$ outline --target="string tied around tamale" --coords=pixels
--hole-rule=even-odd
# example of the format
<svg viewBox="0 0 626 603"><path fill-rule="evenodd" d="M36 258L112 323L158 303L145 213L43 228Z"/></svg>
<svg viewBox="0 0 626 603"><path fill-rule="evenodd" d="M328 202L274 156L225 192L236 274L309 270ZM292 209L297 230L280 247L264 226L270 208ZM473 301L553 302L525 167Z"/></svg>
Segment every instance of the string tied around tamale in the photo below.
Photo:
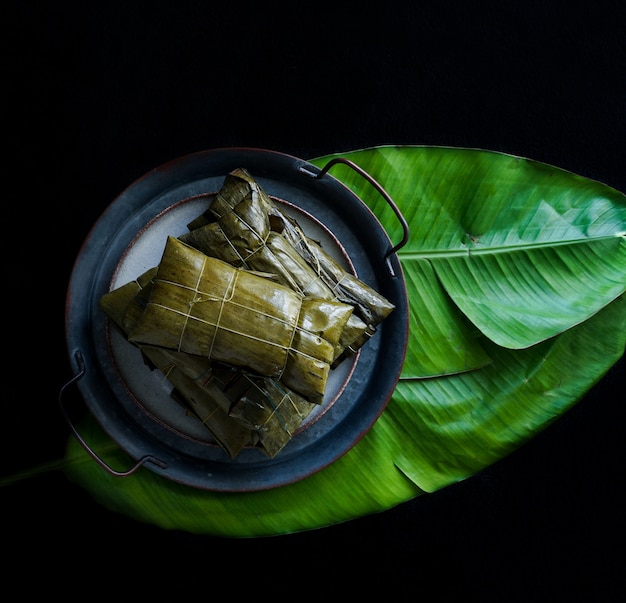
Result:
<svg viewBox="0 0 626 603"><path fill-rule="evenodd" d="M302 311L302 301L301 299L298 308L298 312L295 318L294 324L291 333L289 344L285 348L285 359L282 367L280 370L276 379L280 380L282 377L287 367L289 360L289 355L292 350L293 352L293 344L300 320L300 316Z"/></svg>
<svg viewBox="0 0 626 603"><path fill-rule="evenodd" d="M281 394L280 400L276 403L274 403L270 394L253 379L247 378L253 388L258 391L265 400L271 409L271 411L261 426L267 425L273 417L276 417L280 424L283 430L291 436L293 435L281 410L286 402L290 403L292 408L297 412L299 417L304 417L303 413L300 413L293 401L292 397L289 393L279 386L277 382L273 381L277 390L279 390Z"/></svg>
<svg viewBox="0 0 626 603"><path fill-rule="evenodd" d="M241 253L240 249L233 243L231 239L224 230L218 221L217 226L224 236L224 242L228 247L241 262L246 269L252 269L249 264L249 259L265 247L269 249L267 246L267 239L270 233L269 232L263 237L256 231L244 220L237 214L232 209L229 213L233 214L245 227L257 237L258 243L256 247L245 256Z"/></svg>
<svg viewBox="0 0 626 603"><path fill-rule="evenodd" d="M176 366L173 362L172 362L167 365L161 368L160 371L161 369L162 378L163 382L167 381L167 379L169 379L171 373L175 370Z"/></svg>
<svg viewBox="0 0 626 603"><path fill-rule="evenodd" d="M240 272L240 270L236 269L232 271L231 276L221 300L217 317L215 322L213 334L207 356L208 358L212 358L213 350L217 335L220 328L220 323L224 308L227 302L230 302L233 298L236 285ZM204 265L202 271L204 271Z"/></svg>
<svg viewBox="0 0 626 603"><path fill-rule="evenodd" d="M263 250L274 260L274 265L279 265L280 261L279 257L271 245L270 240L272 236L280 236L278 232L271 229L271 228L259 230L232 207L229 211L221 215L218 221L218 226L223 233L229 247L244 265L248 269L254 270L254 266L251 262L255 255L260 255ZM223 220L225 215L230 215L250 233L256 238L256 244L247 246L253 249L246 249L247 254L242 253L241 246L235 245L227 234L223 227ZM316 275L305 284L301 286L296 279L290 274L283 273L283 277L288 281L288 285L302 296L306 296L308 290L312 289L316 282L320 282L325 284L321 274L319 263L313 256L312 260L316 265L316 269L311 265L312 272ZM254 190L252 192L253 196L259 195L258 191ZM302 238L303 245L307 245Z"/></svg>
<svg viewBox="0 0 626 603"><path fill-rule="evenodd" d="M292 396L289 392L283 391L282 396L279 402L273 406L272 415L267 419L266 423L270 421L271 416L277 415L281 424L281 425L286 432L292 437L293 433L289 428L283 412L279 412L286 404L290 405L292 410L294 410L301 421L305 418L308 413L301 413L294 401Z"/></svg>
<svg viewBox="0 0 626 603"><path fill-rule="evenodd" d="M201 270L198 271L198 275L194 286L192 290L193 292L193 297L188 304L189 306L188 312L185 314L185 318L180 333L179 341L178 342L177 351L182 351L183 340L185 333L190 317L192 308L194 304L201 300L199 286L206 264L207 259L204 258Z"/></svg>
<svg viewBox="0 0 626 603"><path fill-rule="evenodd" d="M337 296L335 297L340 298L340 296L339 292L341 291L343 282L349 280L349 278L347 274L343 274L340 279L335 282L335 283L331 285L332 292Z"/></svg>
<svg viewBox="0 0 626 603"><path fill-rule="evenodd" d="M301 248L299 252L301 255L306 254L307 260L318 275L321 275L321 265L318 258L313 254L307 251L309 248L309 238L298 228L289 231L291 236L287 237L294 249Z"/></svg>
<svg viewBox="0 0 626 603"><path fill-rule="evenodd" d="M234 245L232 241L226 234L219 224L217 226L221 231L224 235L225 242L227 246L231 249L235 256L237 256L241 262L244 268L249 269L249 267L245 259L240 252L238 248Z"/></svg>
<svg viewBox="0 0 626 603"><path fill-rule="evenodd" d="M239 203L215 213L219 220L213 224L221 233L225 251L218 255L233 265L240 265L252 271L259 270L259 261L263 266L262 271L274 274L286 285L304 297L309 295L326 299L334 294L326 283L317 258L307 252L307 244L300 231L294 231L295 247L289 237L284 236L269 223L269 212L270 208L259 202L259 208L263 210L268 222L261 222L259 214L239 212ZM307 271L302 265L294 270L294 264L284 264L282 247L276 248L278 241L284 241L301 261L306 263ZM252 198L259 197L258 191L252 190ZM277 270L268 269L268 265L273 265ZM304 256L311 255L311 262ZM241 230L246 234L239 236ZM293 257L292 262L299 263Z"/></svg>
<svg viewBox="0 0 626 603"><path fill-rule="evenodd" d="M287 395L283 395L283 396L278 404L274 404L270 401L272 408L272 412L267 418L263 425L268 424L272 417L276 416L280 424L284 431L288 433L289 436L292 436L293 434L290 430L285 419L282 414L279 410L283 404L285 400L289 398Z"/></svg>
<svg viewBox="0 0 626 603"><path fill-rule="evenodd" d="M316 277L310 280L306 288L308 288L315 283L320 282L326 287L329 288L327 280L324 276L322 266L318 258L312 253L308 252L309 244L307 237L302 233L299 228L292 232L292 237L285 237L291 246L307 263L311 270L316 276ZM293 235L295 232L295 238Z"/></svg>
<svg viewBox="0 0 626 603"><path fill-rule="evenodd" d="M317 258L312 255L307 263L310 268L310 270L316 276L309 281L304 289L306 291L318 282L328 289L328 285L325 278L323 277L321 264ZM292 245L293 248L297 250L295 246L296 245ZM301 236L300 240L304 241ZM334 293L331 288L330 291Z"/></svg>
<svg viewBox="0 0 626 603"><path fill-rule="evenodd" d="M230 210L221 216L218 222L223 233L225 231L222 227L224 216L228 214L234 216L237 221L243 224L244 228L255 236L258 240L257 246L248 255L244 257L239 250L235 248L230 239L225 232L226 238L233 249L243 262L246 264L249 259L261 249L266 246L266 242L270 232L269 228L265 234L260 233L254 226L247 221L236 211L234 207L231 207Z"/></svg>
<svg viewBox="0 0 626 603"><path fill-rule="evenodd" d="M304 297L310 296L322 299L328 299L334 294L326 284L318 266L309 261L296 249L292 243L278 232L271 229L264 243L264 248L266 252L265 259L271 259L271 264L276 267L275 272L282 282Z"/></svg>

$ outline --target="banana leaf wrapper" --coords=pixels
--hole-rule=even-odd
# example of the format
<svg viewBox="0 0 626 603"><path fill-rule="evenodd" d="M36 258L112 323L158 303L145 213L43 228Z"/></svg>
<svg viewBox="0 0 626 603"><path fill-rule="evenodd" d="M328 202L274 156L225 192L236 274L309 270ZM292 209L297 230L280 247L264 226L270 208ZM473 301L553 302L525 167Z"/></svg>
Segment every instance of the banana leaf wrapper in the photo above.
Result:
<svg viewBox="0 0 626 603"><path fill-rule="evenodd" d="M198 418L211 434L215 440L228 454L233 459L237 457L244 448L257 444L258 440L255 432L240 422L233 419L222 407L221 400L224 395L217 385L191 378L181 366L185 364L183 358L172 359L168 350L151 346L141 346L142 352L151 365L159 369L175 389L172 393L173 398L192 412Z"/></svg>
<svg viewBox="0 0 626 603"><path fill-rule="evenodd" d="M212 377L219 388L231 402L229 416L251 430L258 439L258 445L268 456L273 457L288 443L306 418L317 405L308 401L297 393L285 387L281 381L247 373L217 362L212 362Z"/></svg>
<svg viewBox="0 0 626 603"><path fill-rule="evenodd" d="M255 446L272 459L286 446L305 419L316 406L272 379L245 373L233 367L181 352L143 345L143 350L151 362L155 364L173 384L180 395L180 402L197 416L213 435L218 443L234 458L247 446Z"/></svg>
<svg viewBox="0 0 626 603"><path fill-rule="evenodd" d="M181 235L179 239L209 256L219 258L234 266L256 272L290 288L303 296L337 301L333 292L294 249L287 240L277 233L270 231L267 236L251 254L247 248L245 258L236 245L236 241L242 239L235 236L229 237L217 221L197 228L191 232ZM354 354L367 340L369 328L354 312L348 320L335 351L335 358L331 366L335 366L347 356Z"/></svg>
<svg viewBox="0 0 626 603"><path fill-rule="evenodd" d="M157 272L157 266L141 274L136 280L132 280L101 296L99 306L126 337L145 309L151 289L152 281Z"/></svg>
<svg viewBox="0 0 626 603"><path fill-rule="evenodd" d="M323 249L321 245L306 235L294 220L277 209L277 216L281 221L281 233L314 270L333 292L335 299L354 306L356 315L360 317L370 328L370 334L374 333L376 328L393 310L395 306L381 294L354 275L348 272Z"/></svg>
<svg viewBox="0 0 626 603"><path fill-rule="evenodd" d="M201 388L230 419L251 432L254 445L262 449L268 456L273 457L286 445L305 419L317 405L308 401L286 387L277 380L244 372L234 367L182 352L158 348L167 363L163 362L158 367L182 372L192 385ZM202 419L212 408L203 403L205 396L201 397L199 401L191 398L194 393L193 388L179 388L184 395L184 399L192 402L191 409Z"/></svg>
<svg viewBox="0 0 626 603"><path fill-rule="evenodd" d="M247 217L248 228L254 233L258 233L261 237L270 228L269 217L274 204L264 190L245 168L237 168L226 175L222 186L207 209L187 225L190 231L208 223L213 222L228 214L233 208L246 199L254 207L258 209L258 218L254 219L254 214ZM247 212L241 212L244 216Z"/></svg>
<svg viewBox="0 0 626 603"><path fill-rule="evenodd" d="M254 373L282 380L286 386L314 403L322 403L330 366L334 359L336 346L353 310L351 305L329 300L303 298L292 290L253 273L238 269L223 261L206 255L175 238L169 236L154 280L149 302L129 334L129 342L154 345L181 351L249 369Z"/></svg>
<svg viewBox="0 0 626 603"><path fill-rule="evenodd" d="M150 367L160 370L174 388L172 396L176 401L194 414L208 430L219 445L234 459L245 447L255 446L271 458L277 455L291 439L304 420L316 406L275 380L241 372L235 368L185 353L158 347L140 345L140 349ZM146 306L151 290L152 280L157 272L156 266L132 281L102 296L100 307L125 336L134 325Z"/></svg>
<svg viewBox="0 0 626 603"><path fill-rule="evenodd" d="M244 256L252 254L267 237L268 229L283 236L313 270L314 274L324 282L338 300L355 306L355 313L373 330L395 309L393 304L374 289L347 271L339 264L315 241L306 235L294 219L284 213L245 168L237 168L226 175L223 185L214 198L205 212L187 225L190 231L211 222L218 221L227 235L236 247L239 239L247 241L248 247L243 249ZM241 225L246 225L250 233L245 233Z"/></svg>
<svg viewBox="0 0 626 603"><path fill-rule="evenodd" d="M151 346L138 346L149 366L160 370L174 388L173 397L194 412L216 441L233 460L246 447L256 443L254 435L248 427L228 416L228 408L231 403L224 404L225 397L216 384L206 387L203 381L192 379L168 354L169 350L164 350ZM127 283L102 296L99 303L100 307L123 334L127 335L129 327L133 326L145 306L145 292L149 291L152 278L156 273L156 269L152 269L142 275L136 280Z"/></svg>
<svg viewBox="0 0 626 603"><path fill-rule="evenodd" d="M328 271L322 273L318 257L311 263L312 255L299 252L293 245L293 240L281 235L276 229L284 230L286 222L293 225L259 185L245 169L238 168L226 176L224 184L206 211L187 226L191 231L178 238L211 256L220 258L234 266L265 273L275 274L278 281L305 296L342 301L353 304L355 296L360 291L355 287L361 282L356 277L352 277L351 295L339 300L335 291L337 284L335 278L328 278ZM336 350L335 366L346 357L354 354L375 332L375 327L382 319L378 315L387 315L394 307L384 298L363 283L363 293L369 297L361 303L367 307L376 302L381 308L374 321L372 312L367 313L369 324L361 319L356 312L351 316ZM294 238L300 247L304 234L298 229L299 236ZM333 276L337 273L338 264L333 261Z"/></svg>
<svg viewBox="0 0 626 603"><path fill-rule="evenodd" d="M394 309L394 305L374 289L346 270L339 264L315 241L306 235L294 219L288 216L276 205L245 168L237 168L227 175L223 186L203 215L187 225L191 230L211 221L211 216L223 226L237 221L232 214L239 216L239 222L247 225L251 230L258 229L250 241L266 240L268 226L272 231L282 235L313 270L316 278L326 284L328 290L332 291L333 298L355 306L355 313L359 316L374 330ZM241 232L241 228L230 232L225 228L229 237L236 238ZM246 209L252 206L255 210L250 220ZM267 220L253 218L259 216L267 211ZM256 248L251 244L246 252L251 255Z"/></svg>

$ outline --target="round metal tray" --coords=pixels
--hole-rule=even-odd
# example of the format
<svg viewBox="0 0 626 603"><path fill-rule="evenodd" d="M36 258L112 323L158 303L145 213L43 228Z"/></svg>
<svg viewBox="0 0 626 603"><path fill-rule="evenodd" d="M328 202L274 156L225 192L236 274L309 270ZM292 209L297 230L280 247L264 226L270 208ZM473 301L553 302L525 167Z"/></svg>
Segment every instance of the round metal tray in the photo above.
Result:
<svg viewBox="0 0 626 603"><path fill-rule="evenodd" d="M408 303L402 270L392 244L378 219L354 193L327 172L300 159L273 151L245 148L211 150L188 155L154 169L122 192L96 222L77 256L68 287L66 303L66 337L70 359L76 370L75 382L88 408L103 428L131 458L169 479L202 489L222 491L250 491L272 488L297 481L329 465L355 445L372 426L390 399L400 375L408 341ZM205 427L171 398L171 387L158 371L147 367L140 352L114 328L98 305L101 295L135 278L158 263L168 235L178 236L186 231L186 224L207 208L210 197L220 189L227 173L238 167L245 167L264 190L340 263L395 304L395 308L359 353L330 372L323 405L315 409L288 443L273 459L251 446L232 460L212 439ZM70 422L72 429L95 459L107 466L92 452Z"/></svg>

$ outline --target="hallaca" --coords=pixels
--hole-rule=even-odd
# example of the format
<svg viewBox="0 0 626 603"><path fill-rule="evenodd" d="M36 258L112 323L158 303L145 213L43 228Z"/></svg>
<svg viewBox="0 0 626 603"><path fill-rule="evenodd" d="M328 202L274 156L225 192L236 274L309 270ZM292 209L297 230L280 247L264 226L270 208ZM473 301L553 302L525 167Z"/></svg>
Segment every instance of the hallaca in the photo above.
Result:
<svg viewBox="0 0 626 603"><path fill-rule="evenodd" d="M306 400L276 380L243 372L233 367L210 361L205 358L154 346L138 346L151 369L159 369L173 386L172 397L197 417L231 458L235 458L244 448L252 446L257 448L272 458L285 446L301 426L306 418L317 405ZM157 271L155 267L131 281L103 295L100 300L100 307L126 337L144 309L150 294L153 278Z"/></svg>
<svg viewBox="0 0 626 603"><path fill-rule="evenodd" d="M302 297L289 288L258 275L232 266L221 260L208 256L173 237L169 236L153 282L150 298L128 338L132 343L154 345L202 356L251 370L261 375L281 379L287 386L314 403L322 403L330 366L335 357L335 347L353 309L351 305L329 300Z"/></svg>
<svg viewBox="0 0 626 603"><path fill-rule="evenodd" d="M209 255L220 258L236 266L273 274L278 281L306 296L335 300L353 305L355 309L340 340L335 364L358 350L374 333L378 325L395 307L383 296L341 267L319 244L308 237L294 220L285 214L245 169L239 168L227 174L222 187L208 207L202 214L188 224L190 231L179 238Z"/></svg>
<svg viewBox="0 0 626 603"><path fill-rule="evenodd" d="M148 359L174 384L173 397L196 415L213 435L218 443L234 458L245 448L252 446L260 449L272 459L288 443L306 418L317 405L306 400L274 379L259 376L213 361L181 352L148 346L141 346Z"/></svg>

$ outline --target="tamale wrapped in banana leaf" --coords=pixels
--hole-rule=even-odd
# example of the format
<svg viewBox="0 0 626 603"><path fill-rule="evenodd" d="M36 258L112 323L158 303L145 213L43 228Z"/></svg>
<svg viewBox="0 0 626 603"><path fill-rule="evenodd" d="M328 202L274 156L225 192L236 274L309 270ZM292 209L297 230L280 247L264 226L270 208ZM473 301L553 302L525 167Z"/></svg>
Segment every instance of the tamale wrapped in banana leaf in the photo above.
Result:
<svg viewBox="0 0 626 603"><path fill-rule="evenodd" d="M192 403L189 407L205 422L205 418L217 405L230 419L251 432L251 442L272 457L285 446L305 419L317 405L306 400L276 380L242 371L238 368L182 352L145 346L141 350L159 349L163 360L157 365L184 395L186 400ZM181 375L173 375L179 379L173 380L170 372L175 370L186 377L180 388ZM203 394L198 396L197 388L203 389Z"/></svg>
<svg viewBox="0 0 626 603"><path fill-rule="evenodd" d="M337 262L315 241L306 235L295 221L277 209L275 217L280 218L281 222L281 233L307 262L311 265L319 276L332 290L336 299L354 306L356 314L373 330L393 311L394 305L374 289L346 270Z"/></svg>
<svg viewBox="0 0 626 603"><path fill-rule="evenodd" d="M273 202L245 168L236 168L226 175L222 186L208 208L200 215L187 225L190 231L208 223L213 222L230 213L233 208L246 199L256 208L258 208L260 218L256 220L246 216L245 210L240 212L242 217L247 219L249 229L254 233L264 234L269 228L269 224L263 225L269 218L273 204Z"/></svg>
<svg viewBox="0 0 626 603"><path fill-rule="evenodd" d="M320 278L289 243L285 238L272 231L268 233L264 243L244 258L233 242L237 240L235 237L231 238L223 231L220 223L214 222L200 227L178 238L207 255L221 259L237 267L241 267L267 276L305 296L321 299L336 300L335 294ZM349 319L336 348L335 359L332 364L336 365L344 356L346 349L352 354L366 341L365 334L369 327L353 313Z"/></svg>
<svg viewBox="0 0 626 603"><path fill-rule="evenodd" d="M246 368L261 375L280 379L289 387L312 402L322 403L329 370L335 356L335 347L354 307L337 301L303 298L289 288L206 255L175 238L169 236L153 284L149 302L129 334L129 342L154 345L186 352Z"/></svg>
<svg viewBox="0 0 626 603"><path fill-rule="evenodd" d="M213 362L207 358L155 346L141 345L139 347L151 368L159 369L175 388L172 394L175 399L197 417L231 458L235 458L245 447L254 446L273 458L289 441L304 420L317 405L306 400L276 380L241 372L234 367ZM156 267L101 297L100 306L119 329L126 335L144 309L152 287L152 280L157 271Z"/></svg>
<svg viewBox="0 0 626 603"><path fill-rule="evenodd" d="M261 448L268 456L273 457L286 445L317 404L312 403L286 387L281 381L252 374L218 362L213 362L211 373L214 381L231 402L229 416L251 430L258 440L257 447Z"/></svg>
<svg viewBox="0 0 626 603"><path fill-rule="evenodd" d="M170 351L151 346L138 346L150 367L159 369L171 383L184 401L187 407L195 413L217 442L233 459L246 447L256 442L254 435L241 421L234 421L228 414L230 402L223 403L225 397L216 384L208 387L198 379L193 379L181 368L182 358L172 359ZM135 280L127 283L103 295L100 300L100 307L120 330L126 335L145 305L145 293L150 290L151 279L156 272L156 268L148 271Z"/></svg>
<svg viewBox="0 0 626 603"><path fill-rule="evenodd" d="M260 186L244 168L238 168L227 175L224 184L206 211L187 226L191 230L179 238L208 255L248 269L275 274L279 282L306 296L336 300L358 305L358 310L350 318L337 348L334 366L347 355L353 353L367 341L383 318L393 310L393 306L382 296L342 268L318 244L314 254L306 248L312 243L292 220L285 216Z"/></svg>
<svg viewBox="0 0 626 603"><path fill-rule="evenodd" d="M244 372L236 368L181 352L148 346L141 346L148 359L172 382L180 396L180 402L196 414L213 435L218 443L234 458L245 446L254 446L272 458L288 443L304 420L317 406L282 385L279 381Z"/></svg>
<svg viewBox="0 0 626 603"><path fill-rule="evenodd" d="M141 346L141 350L147 359L171 382L174 387L173 397L195 414L212 435L216 441L228 454L233 459L237 457L243 449L257 443L257 438L254 432L240 421L234 421L222 407L223 393L217 385L191 378L181 367L185 364L185 358L171 359L170 350L151 346Z"/></svg>

